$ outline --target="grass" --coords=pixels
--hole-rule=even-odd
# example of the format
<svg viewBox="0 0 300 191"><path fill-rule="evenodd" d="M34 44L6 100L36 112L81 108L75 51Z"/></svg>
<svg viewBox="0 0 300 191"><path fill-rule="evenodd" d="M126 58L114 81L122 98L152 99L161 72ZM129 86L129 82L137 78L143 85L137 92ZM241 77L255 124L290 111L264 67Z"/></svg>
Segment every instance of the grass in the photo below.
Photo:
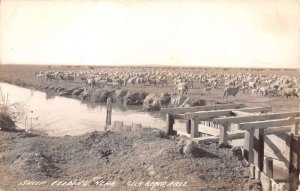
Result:
<svg viewBox="0 0 300 191"><path fill-rule="evenodd" d="M12 103L10 103L9 96L8 94L5 95L0 86L0 113L3 113L10 117L13 121L17 121L20 119L24 118L25 120L25 131L30 134L33 135L47 136L48 135L45 129L36 129L32 128L32 124L30 122L30 118L27 117L28 110L24 104L18 102ZM29 126L27 129L27 125L29 124Z"/></svg>
<svg viewBox="0 0 300 191"><path fill-rule="evenodd" d="M26 112L26 110L25 106L20 103L16 102L14 103L10 103L9 99L9 95L7 94L5 95L0 86L0 112L6 114L12 118L16 119L15 118L23 116Z"/></svg>

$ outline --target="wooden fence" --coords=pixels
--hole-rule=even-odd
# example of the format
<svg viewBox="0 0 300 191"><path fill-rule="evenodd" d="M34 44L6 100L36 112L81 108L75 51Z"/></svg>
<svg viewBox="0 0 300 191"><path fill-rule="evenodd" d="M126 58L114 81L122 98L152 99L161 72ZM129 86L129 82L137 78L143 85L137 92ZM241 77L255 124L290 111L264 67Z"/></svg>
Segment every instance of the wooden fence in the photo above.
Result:
<svg viewBox="0 0 300 191"><path fill-rule="evenodd" d="M236 140L243 140L243 156L249 163L251 175L262 182L263 190L273 191L278 190L287 190L294 191L298 189L299 183L300 155L300 142L299 133L300 111L276 113L271 113L272 107L247 107L243 104L221 104L219 105L194 107L184 108L164 108L160 111L166 115L166 121L165 132L170 135L174 135L178 133L173 127L176 119L185 120L186 132L194 142L199 144L207 142L218 142L225 145ZM274 177L274 162L282 162L285 166L288 172L288 176L284 179L279 179ZM285 143L284 145L279 144L277 138L281 138Z"/></svg>

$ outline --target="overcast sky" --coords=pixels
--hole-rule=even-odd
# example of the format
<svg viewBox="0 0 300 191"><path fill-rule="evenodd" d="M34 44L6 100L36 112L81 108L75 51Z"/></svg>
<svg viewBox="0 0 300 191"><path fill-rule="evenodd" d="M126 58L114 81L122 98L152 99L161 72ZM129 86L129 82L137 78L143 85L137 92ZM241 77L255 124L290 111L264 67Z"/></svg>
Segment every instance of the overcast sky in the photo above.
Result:
<svg viewBox="0 0 300 191"><path fill-rule="evenodd" d="M204 1L178 0L121 0L117 1L109 0L96 1L52 0L28 0L24 1L14 0L1 0L1 15L0 56L2 64L56 64L139 65L222 66L232 67L236 66L249 67L292 67L300 68L300 6L298 0L208 0Z"/></svg>

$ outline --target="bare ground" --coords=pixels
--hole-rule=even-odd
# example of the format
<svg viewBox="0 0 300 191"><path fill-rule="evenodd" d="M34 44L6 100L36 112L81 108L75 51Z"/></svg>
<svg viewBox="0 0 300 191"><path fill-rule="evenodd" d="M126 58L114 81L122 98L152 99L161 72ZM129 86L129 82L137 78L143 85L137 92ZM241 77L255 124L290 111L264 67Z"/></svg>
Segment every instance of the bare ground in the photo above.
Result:
<svg viewBox="0 0 300 191"><path fill-rule="evenodd" d="M134 133L103 132L96 132L90 133L80 136L75 136L55 137L33 136L24 132L0 132L0 171L1 177L0 188L4 190L126 190L196 190L259 190L259 185L255 184L255 181L249 179L248 168L246 163L233 154L230 148L218 148L217 144L200 145L200 148L194 153L192 157L188 157L182 154L183 138L177 137L166 137L155 129L143 129ZM55 183L51 186L53 182L58 180L67 182L74 181L88 181L86 186L60 186ZM181 186L157 186L152 188L145 183L149 182L167 182L167 185L174 181L183 182ZM21 185L25 180L38 181L47 181L44 185L36 186L27 186ZM136 181L143 182L141 186L128 186L128 181ZM108 185L96 185L101 181L106 181ZM110 185L114 182L114 187Z"/></svg>

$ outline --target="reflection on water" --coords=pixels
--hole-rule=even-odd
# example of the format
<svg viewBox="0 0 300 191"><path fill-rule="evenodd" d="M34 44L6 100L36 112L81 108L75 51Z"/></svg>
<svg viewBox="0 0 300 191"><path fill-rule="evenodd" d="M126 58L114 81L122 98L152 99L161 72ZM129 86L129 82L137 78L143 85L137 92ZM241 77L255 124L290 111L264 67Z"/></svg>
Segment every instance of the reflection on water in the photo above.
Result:
<svg viewBox="0 0 300 191"><path fill-rule="evenodd" d="M49 135L53 136L76 135L83 134L87 132L104 130L103 129L105 125L106 111L106 106L102 104L91 104L83 103L78 100L57 96L49 95L43 92L27 89L4 83L0 83L0 86L4 95L8 95L10 103L17 103L25 109L26 113L17 119L17 125L21 128L29 128L42 129L46 130ZM112 117L112 121L118 120L119 121L124 121L125 124L140 123L144 126L149 127L163 128L165 125L165 121L159 117L158 113L148 113L143 111L141 106L126 106L122 104L113 104ZM175 128L182 128L184 124L175 122Z"/></svg>

